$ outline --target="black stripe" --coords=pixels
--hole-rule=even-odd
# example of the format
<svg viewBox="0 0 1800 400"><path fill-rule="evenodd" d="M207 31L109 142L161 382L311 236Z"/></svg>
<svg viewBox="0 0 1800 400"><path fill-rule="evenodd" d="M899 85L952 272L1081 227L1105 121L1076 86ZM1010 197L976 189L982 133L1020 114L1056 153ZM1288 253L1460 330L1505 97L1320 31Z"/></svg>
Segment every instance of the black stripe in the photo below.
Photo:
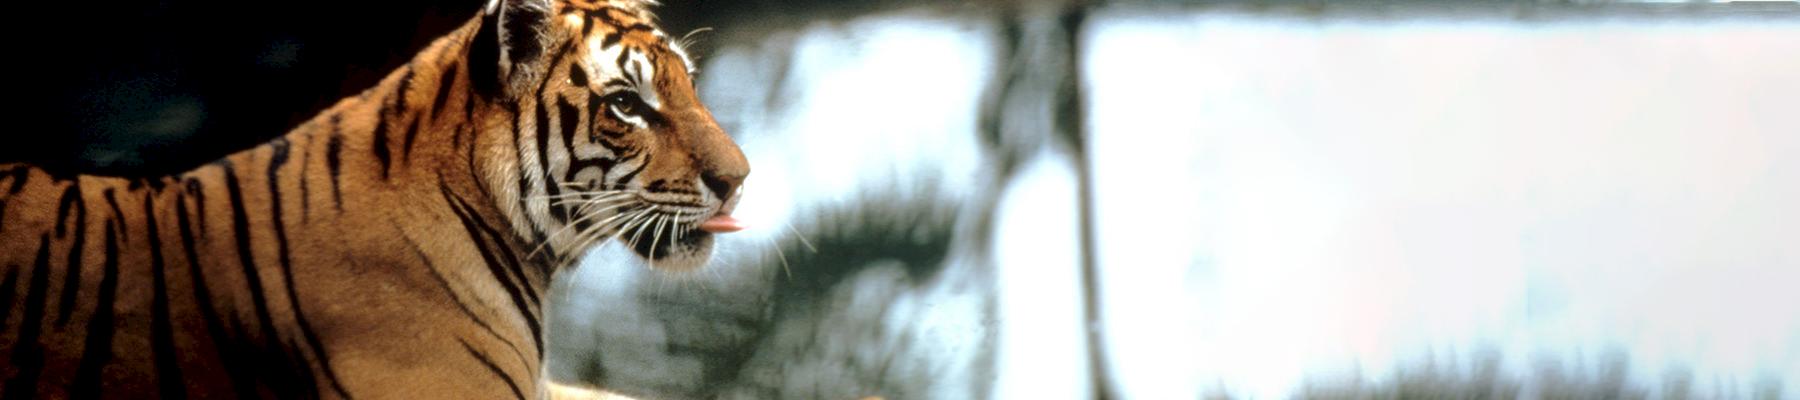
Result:
<svg viewBox="0 0 1800 400"><path fill-rule="evenodd" d="M539 170L547 196L551 199L559 199L561 192L559 185L552 177L549 153L549 138L552 133L546 104L540 104L535 110L537 149L538 157L540 161ZM548 200L548 207L552 217L563 224L569 220L569 215L564 207L557 206L555 200Z"/></svg>
<svg viewBox="0 0 1800 400"><path fill-rule="evenodd" d="M154 202L154 194L149 194L144 197L144 210L147 238L150 254L153 299L152 304L151 335L152 353L157 376L160 396L165 399L176 399L187 398L185 391L185 384L176 355L177 350L173 342L173 328L171 324L169 297L165 273L165 263L161 249L162 243L157 223Z"/></svg>
<svg viewBox="0 0 1800 400"><path fill-rule="evenodd" d="M585 88L590 84L586 72L580 63L570 63L568 68L571 85L581 88Z"/></svg>
<svg viewBox="0 0 1800 400"><path fill-rule="evenodd" d="M451 193L446 186L441 192L462 224L488 267L495 280L499 282L508 293L514 306L526 322L531 331L537 353L541 354L543 348L540 323L529 304L535 302L535 295L531 295L532 301L527 301L528 290L520 288L523 282L515 283L512 276L494 255L494 251L508 251L504 248L489 250L489 246L500 247L504 244L490 242L500 238L496 236L491 239L482 232L495 232L492 228L477 219L475 212L465 201Z"/></svg>
<svg viewBox="0 0 1800 400"><path fill-rule="evenodd" d="M242 367L241 353L234 351L233 340L227 333L217 311L212 308L215 303L204 277L204 272L197 253L194 233L190 228L190 219L185 205L178 205L177 210L179 233L188 267L195 298L195 308L199 311L223 365L219 369L225 371L232 381L233 388L239 398L256 398L255 382L250 370ZM203 199L195 198L198 212L196 220L204 226L205 215L199 205L203 204Z"/></svg>
<svg viewBox="0 0 1800 400"><path fill-rule="evenodd" d="M0 389L0 400L19 399L31 399L36 397L37 381L42 372L44 357L44 351L39 341L46 299L48 280L50 238L48 234L40 235L40 242L34 263L32 275L24 304L24 310L17 341L10 344L12 351L11 363L16 374Z"/></svg>
<svg viewBox="0 0 1800 400"><path fill-rule="evenodd" d="M241 269L254 309L260 329L259 333L265 337L273 338L277 335L267 303L266 295L255 263L250 234L251 230L238 178L230 164L226 163L223 167L225 181L228 194L228 204L231 208L233 231Z"/></svg>
<svg viewBox="0 0 1800 400"><path fill-rule="evenodd" d="M409 93L416 71L410 63L406 67L406 72L398 86L395 101L391 108L384 109L377 120L384 120L390 117L394 117L397 124L402 124L406 115L410 113L409 106ZM415 121L409 130L403 134L402 147L401 151L403 160L410 153L410 149L413 142L413 138L417 133L419 122ZM386 126L377 126L377 135L382 136L386 131ZM387 165L384 159L384 180L387 176L386 169ZM386 138L377 139L385 144ZM378 150L378 152L384 152L388 150ZM386 125L379 121L378 124Z"/></svg>
<svg viewBox="0 0 1800 400"><path fill-rule="evenodd" d="M506 257L495 261L491 266L507 272L526 289L523 293L531 309L521 308L528 311L535 308L540 302L536 292L530 289L538 285L524 277L522 265L512 249L505 242L505 234L479 218L478 212L465 200L446 191L445 194L453 199L460 208L460 214L467 216L467 222L472 223L475 228L479 229L486 239L479 243L484 248L492 247L493 252L484 253L484 257L493 257L494 252Z"/></svg>
<svg viewBox="0 0 1800 400"><path fill-rule="evenodd" d="M609 155L603 155L597 158L585 159L574 155L573 145L571 145L570 165L566 171L565 181L575 181L577 173L590 167L596 167L600 169L600 175L604 185L604 179L611 169L617 162ZM597 132L602 130L598 128L598 119L594 117L597 115L602 104L597 93L588 92L586 106L587 112L580 115L588 119L587 133L587 142L592 143L599 141ZM573 132L566 132L569 141L573 142Z"/></svg>
<svg viewBox="0 0 1800 400"><path fill-rule="evenodd" d="M600 168L603 181L612 168L619 162L616 157L620 155L623 148L607 141L602 135L610 136L614 138L622 137L625 133L606 130L600 126L600 110L604 103L598 93L590 91L587 95L586 111L583 115L589 117L588 138L588 143L598 143L610 153L599 158L588 160L572 157L572 163L566 180L574 180L575 173L590 166L594 166Z"/></svg>
<svg viewBox="0 0 1800 400"><path fill-rule="evenodd" d="M498 365L481 353L476 350L465 341L459 338L458 341L465 349L468 353L494 373L496 377L507 384L517 398L524 400L525 396L516 382L503 371Z"/></svg>
<svg viewBox="0 0 1800 400"><path fill-rule="evenodd" d="M628 71L626 77L632 81L636 85L641 87L645 85L643 69L643 63L628 62L624 55L630 53L621 53L621 62L620 66L623 71Z"/></svg>
<svg viewBox="0 0 1800 400"><path fill-rule="evenodd" d="M435 54L436 58L430 65L452 65L456 62L455 57L463 54L458 52L460 43L450 40L443 40L445 41L435 42L425 50L421 51L421 54L430 53ZM445 37L454 37L458 40L464 38L448 35Z"/></svg>
<svg viewBox="0 0 1800 400"><path fill-rule="evenodd" d="M8 182L10 187L6 191L5 196L0 196L0 227L4 227L7 207L7 199L20 192L23 188L29 175L30 169L25 166L15 166L5 172L0 174L0 179ZM5 326L4 318L0 318L0 327Z"/></svg>
<svg viewBox="0 0 1800 400"><path fill-rule="evenodd" d="M614 31L603 35L600 48L603 50L616 44L622 39L622 32L618 31Z"/></svg>
<svg viewBox="0 0 1800 400"><path fill-rule="evenodd" d="M647 154L643 154L643 162L635 169L624 175L617 181L622 185L629 182L649 166L652 160L652 154Z"/></svg>
<svg viewBox="0 0 1800 400"><path fill-rule="evenodd" d="M523 153L522 146L523 141L521 136L524 129L522 124L524 116L519 104L512 103L513 120L513 148L518 149L517 158L521 164L514 175L517 180L518 191L517 200L522 215L530 222L530 210L528 200L532 194L522 163L526 159L527 155ZM536 223L526 223L535 238L542 238L544 234Z"/></svg>
<svg viewBox="0 0 1800 400"><path fill-rule="evenodd" d="M385 112L377 113L374 130L372 149L375 156L381 165L381 180L387 180L389 176L391 159L390 150L388 146L387 132L388 116Z"/></svg>
<svg viewBox="0 0 1800 400"><path fill-rule="evenodd" d="M403 66L405 72L397 86L395 94L396 98L394 103L390 108L383 110L382 114L386 114L393 115L397 114L402 116L407 112L410 87L415 75L415 70L411 64Z"/></svg>
<svg viewBox="0 0 1800 400"><path fill-rule="evenodd" d="M432 117L435 118L439 116L445 106L454 86L455 80L459 72L457 64L448 64L445 69L441 74L440 80L431 110Z"/></svg>
<svg viewBox="0 0 1800 400"><path fill-rule="evenodd" d="M0 332L4 332L7 326L12 310L14 307L17 294L17 284L18 274L23 268L17 265L7 265L6 274L4 279L0 281Z"/></svg>
<svg viewBox="0 0 1800 400"><path fill-rule="evenodd" d="M333 115L331 119L332 130L327 145L326 161L331 180L334 203L337 210L342 213L342 195L339 180L341 173L341 157L342 139L339 130L340 119L339 115Z"/></svg>
<svg viewBox="0 0 1800 400"><path fill-rule="evenodd" d="M260 349L273 358L263 358L263 377L270 380L265 384L276 393L285 393L296 398L317 399L324 397L319 394L319 381L311 367L304 358L299 355L301 351L291 337L285 340L265 339L265 346ZM277 350L281 354L270 354ZM334 380L333 387L337 385Z"/></svg>
<svg viewBox="0 0 1800 400"><path fill-rule="evenodd" d="M428 120L425 118L415 118L412 124L405 133L404 136L402 157L405 162L410 163L410 154L416 137L422 126Z"/></svg>
<svg viewBox="0 0 1800 400"><path fill-rule="evenodd" d="M64 278L55 325L60 328L66 325L75 309L80 288L81 277L84 267L82 260L85 244L86 223L85 202L80 199L78 185L71 185L70 190L66 191L59 208L59 215L64 214L74 203L75 219L72 242L64 269ZM62 237L69 233L63 224L65 220L59 216L57 231L58 237Z"/></svg>
<svg viewBox="0 0 1800 400"><path fill-rule="evenodd" d="M311 145L312 142L310 134L306 140L301 151L302 156L298 178L301 192L300 196L302 209L302 221L310 221L310 193L307 176L310 167Z"/></svg>
<svg viewBox="0 0 1800 400"><path fill-rule="evenodd" d="M291 144L286 138L277 138L268 143L271 153L267 168L271 182L276 175L276 171L288 161Z"/></svg>
<svg viewBox="0 0 1800 400"><path fill-rule="evenodd" d="M552 176L549 155L549 139L551 132L550 119L548 113L548 101L541 101L535 108L537 151L540 162L540 173L547 195L552 199L558 199L562 191L560 185ZM570 206L566 204L559 206L553 201L548 201L547 205L552 217L561 223L566 223L571 219L568 211ZM576 47L573 41L563 46L559 46L552 60L561 60ZM544 93L547 89L553 74L547 73L538 85L536 93ZM549 253L555 254L556 250L550 247L546 239L541 238L535 241L546 247Z"/></svg>
<svg viewBox="0 0 1800 400"><path fill-rule="evenodd" d="M597 24L591 23L582 24L582 29L580 33L580 38L585 38L590 36L593 28ZM574 10L569 10L564 13L565 15L572 14L576 11Z"/></svg>
<svg viewBox="0 0 1800 400"><path fill-rule="evenodd" d="M618 25L617 19L614 18L611 13L615 9L611 8L601 8L597 9L592 9L584 10L587 17L597 19L607 25Z"/></svg>
<svg viewBox="0 0 1800 400"><path fill-rule="evenodd" d="M481 193L484 199L492 199L494 198L488 186L488 183L480 174L475 162L476 151L472 146L465 152L466 171L470 180ZM475 128L466 125L463 129L470 132L471 137ZM444 180L440 174L440 181Z"/></svg>
<svg viewBox="0 0 1800 400"><path fill-rule="evenodd" d="M111 222L116 225L116 229L120 232L126 232L125 222L122 216L124 215L119 207L115 197L115 191L112 187L103 191L103 196L114 215L120 217L111 219ZM128 237L120 236L121 240L125 243L129 243Z"/></svg>
<svg viewBox="0 0 1800 400"><path fill-rule="evenodd" d="M619 157L624 157L629 147L616 143L615 141L622 138L627 133L624 131L616 131L600 128L601 137L595 142L614 154ZM611 112L604 115L610 116Z"/></svg>
<svg viewBox="0 0 1800 400"><path fill-rule="evenodd" d="M627 46L621 50L614 63L620 68L621 72L630 72L625 74L625 79L629 80L632 84L632 86L641 86L641 80L628 66L629 55L632 54L632 49L628 46Z"/></svg>
<svg viewBox="0 0 1800 400"><path fill-rule="evenodd" d="M622 78L611 78L601 86L603 90L610 89L620 89L633 90L633 85L628 81Z"/></svg>
<svg viewBox="0 0 1800 400"><path fill-rule="evenodd" d="M204 217L205 213L205 194L198 179L187 179L185 185L186 195L193 197L196 210L195 214ZM203 237L206 233L206 223L199 224L198 233Z"/></svg>
<svg viewBox="0 0 1800 400"><path fill-rule="evenodd" d="M452 287L449 281L425 253L416 241L406 238L405 242L409 244L415 255L427 268L440 287L466 318L475 323L490 335L508 346L521 363L526 363L527 359L517 344L512 342L493 328L485 319L477 315L469 308L467 303Z"/></svg>
<svg viewBox="0 0 1800 400"><path fill-rule="evenodd" d="M100 292L96 301L94 314L88 320L84 350L71 390L74 398L98 398L101 386L100 377L102 367L112 359L112 342L115 324L113 320L117 288L119 243L118 235L113 225L107 224L104 231L105 251L103 262L103 276L100 283Z"/></svg>
<svg viewBox="0 0 1800 400"><path fill-rule="evenodd" d="M567 99L559 96L557 99L557 105L559 114L559 121L565 148L568 148L569 158L575 158L575 136L578 131L582 115L578 109L569 103Z"/></svg>
<svg viewBox="0 0 1800 400"><path fill-rule="evenodd" d="M4 174L9 176L10 186L7 191L7 195L16 195L23 189L29 177L30 168L22 166L18 166Z"/></svg>
<svg viewBox="0 0 1800 400"><path fill-rule="evenodd" d="M343 387L331 366L329 355L308 320L300 303L295 284L289 249L289 243L286 233L287 229L283 221L282 198L279 181L279 167L288 161L288 142L279 139L272 143L272 152L266 178L269 190L271 223L277 246L277 251L290 308L302 337L307 343L334 391L346 398L351 397Z"/></svg>
<svg viewBox="0 0 1800 400"><path fill-rule="evenodd" d="M575 180L575 176L578 172L591 167L600 169L602 179L616 163L613 159L605 157L600 158L588 159L576 158L572 160L566 175L565 180L571 181Z"/></svg>
<svg viewBox="0 0 1800 400"><path fill-rule="evenodd" d="M502 258L500 266L511 274L525 288L524 294L533 310L540 308L541 300L537 294L543 289L538 281L529 279L526 275L524 265L518 257L518 252L511 248L505 240L506 234L483 221L475 218L476 226L482 230L489 239L490 244ZM464 200L462 204L465 210L472 218L477 215L477 211ZM538 264L543 273L544 281L548 282L549 272L546 264ZM542 349L542 343L538 343L538 348ZM533 314L534 323L536 318ZM459 201L463 200L458 196Z"/></svg>
<svg viewBox="0 0 1800 400"><path fill-rule="evenodd" d="M279 139L271 143L271 156L264 171L268 190L272 231L276 234L277 254L282 270L290 311L304 337L312 343L314 352L318 353L321 348L302 312L294 288L282 211L283 197L280 192L279 168L289 160L289 147L287 141ZM292 389L304 391L305 396L317 397L318 381L311 368L302 357L298 357L299 347L290 339L283 341L278 334L271 331L265 338L265 345L279 342L281 354L272 356L285 361L286 365L279 367L290 375L281 376L277 382L271 382L271 386L279 384L298 384L285 379L302 379L312 385ZM339 394L345 396L335 377L331 376L333 387L339 389ZM324 370L330 375L328 360L320 358ZM275 346L268 346L262 350L266 351Z"/></svg>
<svg viewBox="0 0 1800 400"><path fill-rule="evenodd" d="M452 151L452 155L457 150L463 149L462 143L465 135L473 135L472 124L454 124L449 127L453 130L451 135L452 143L450 148Z"/></svg>
<svg viewBox="0 0 1800 400"><path fill-rule="evenodd" d="M604 132L599 125L599 114L604 103L600 95L596 92L588 90L585 106L586 111L583 115L589 118L589 124L588 133L590 143L595 140L594 136ZM622 135L621 132L616 135Z"/></svg>
<svg viewBox="0 0 1800 400"><path fill-rule="evenodd" d="M79 212L85 213L85 203L80 201L81 197L80 185L78 183L72 183L66 187L63 194L59 200L57 212L57 225L55 233L57 238L62 238L67 236L67 229L65 225L70 210L77 206L81 207Z"/></svg>
<svg viewBox="0 0 1800 400"><path fill-rule="evenodd" d="M464 110L463 121L474 121L476 106L476 100L472 94L465 97L463 104L464 104ZM474 71L472 67L470 71ZM473 80L470 84L473 85Z"/></svg>
<svg viewBox="0 0 1800 400"><path fill-rule="evenodd" d="M135 178L128 183L127 189L133 191L146 187L154 191L160 191L164 185L163 179L167 179L167 176L155 178L151 177L143 177Z"/></svg>

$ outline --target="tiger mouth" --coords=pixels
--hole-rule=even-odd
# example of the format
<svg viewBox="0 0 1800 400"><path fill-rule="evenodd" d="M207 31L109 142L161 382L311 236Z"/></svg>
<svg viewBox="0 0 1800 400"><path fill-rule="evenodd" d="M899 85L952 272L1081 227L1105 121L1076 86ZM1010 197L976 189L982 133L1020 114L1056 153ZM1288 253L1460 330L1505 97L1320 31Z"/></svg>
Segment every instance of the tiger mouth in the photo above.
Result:
<svg viewBox="0 0 1800 400"><path fill-rule="evenodd" d="M648 260L655 261L690 255L709 248L713 241L713 233L700 229L700 220L688 221L679 221L671 215L668 219L659 223L644 223L623 232L620 238L632 251Z"/></svg>
<svg viewBox="0 0 1800 400"><path fill-rule="evenodd" d="M744 229L742 223L731 216L736 201L730 201L714 204L687 198L666 198L638 193L613 213L624 217L614 236L621 244L649 262L651 267L661 269L686 269L696 267L709 257L715 234L733 232Z"/></svg>

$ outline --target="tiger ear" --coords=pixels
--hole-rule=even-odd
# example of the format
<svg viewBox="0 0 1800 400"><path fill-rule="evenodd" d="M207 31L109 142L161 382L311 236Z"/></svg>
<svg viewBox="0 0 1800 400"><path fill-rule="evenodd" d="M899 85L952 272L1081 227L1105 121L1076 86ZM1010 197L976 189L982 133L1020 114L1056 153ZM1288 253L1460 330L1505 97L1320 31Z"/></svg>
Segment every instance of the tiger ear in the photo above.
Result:
<svg viewBox="0 0 1800 400"><path fill-rule="evenodd" d="M471 59L472 63L482 62L498 66L494 79L508 95L522 93L535 81L545 67L541 58L550 44L550 17L553 7L552 0L490 0L484 10L485 15L483 31L491 35L478 35L477 41L485 39L489 43L478 43L477 46L496 46L498 52L489 52L487 60Z"/></svg>

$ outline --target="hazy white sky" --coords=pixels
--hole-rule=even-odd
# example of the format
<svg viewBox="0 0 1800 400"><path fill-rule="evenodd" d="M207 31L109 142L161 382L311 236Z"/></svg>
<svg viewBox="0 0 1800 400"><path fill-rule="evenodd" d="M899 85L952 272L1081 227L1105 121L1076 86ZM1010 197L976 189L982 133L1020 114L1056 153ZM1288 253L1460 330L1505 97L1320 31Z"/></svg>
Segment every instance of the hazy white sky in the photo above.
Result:
<svg viewBox="0 0 1800 400"><path fill-rule="evenodd" d="M1785 377L1792 395L1800 376L1800 249L1800 112L1800 25L1595 21L1536 24L1472 21L1323 22L1198 13L1193 15L1113 15L1094 19L1085 55L1105 301L1114 367L1131 398L1185 398L1214 387L1267 399L1289 393L1301 379L1353 371L1380 377L1400 363L1492 346L1519 368L1543 354L1570 361L1611 348L1626 350L1647 387L1673 362L1693 367L1700 389L1716 376L1747 387L1759 373Z"/></svg>

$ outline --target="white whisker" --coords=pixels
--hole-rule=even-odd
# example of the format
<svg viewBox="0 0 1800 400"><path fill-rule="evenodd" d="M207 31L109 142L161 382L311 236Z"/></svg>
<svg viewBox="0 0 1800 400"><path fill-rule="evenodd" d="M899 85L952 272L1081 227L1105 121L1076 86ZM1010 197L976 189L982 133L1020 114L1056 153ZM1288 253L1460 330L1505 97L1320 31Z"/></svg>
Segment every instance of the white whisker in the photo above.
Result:
<svg viewBox="0 0 1800 400"><path fill-rule="evenodd" d="M602 197L613 196L627 196L636 194L636 191L580 191L578 192L565 193L554 195L537 195L529 196L530 199L551 199L574 198Z"/></svg>
<svg viewBox="0 0 1800 400"><path fill-rule="evenodd" d="M631 228L637 232L632 235L632 240L628 243L628 247L632 248L634 251L637 246L637 242L641 239L644 230L640 227ZM657 206L654 205L645 211L651 211L656 210ZM653 218L649 219L645 219L642 225L647 225Z"/></svg>
<svg viewBox="0 0 1800 400"><path fill-rule="evenodd" d="M627 195L605 195L607 196L587 197L557 196L551 197L541 197L555 205L562 205L574 203L608 202L613 201L618 201L635 200L633 196Z"/></svg>
<svg viewBox="0 0 1800 400"><path fill-rule="evenodd" d="M818 249L797 229L789 222L784 220L783 224L789 231L793 233L796 238L813 253L818 253Z"/></svg>
<svg viewBox="0 0 1800 400"><path fill-rule="evenodd" d="M634 196L642 194L635 191L628 191L621 190L617 191L586 191L542 196L543 197L564 197L579 196L594 197L613 197Z"/></svg>
<svg viewBox="0 0 1800 400"><path fill-rule="evenodd" d="M651 268L654 269L656 260L656 252L662 236L662 229L664 224L668 222L668 214L660 214L657 216L658 221L653 231L653 237L647 257L650 261Z"/></svg>
<svg viewBox="0 0 1800 400"><path fill-rule="evenodd" d="M583 222L593 219L602 217L604 211L610 210L631 205L631 203L623 203L610 206L593 213L587 213L565 224L555 232L550 235L529 254L534 256L546 248L564 234L569 232ZM578 232L575 237L579 239L584 236ZM578 239L577 243L581 243Z"/></svg>
<svg viewBox="0 0 1800 400"><path fill-rule="evenodd" d="M598 186L604 186L603 182L588 183L578 182L574 182L572 183L562 183L558 186L570 188L586 188ZM623 190L610 190L613 191L625 191Z"/></svg>
<svg viewBox="0 0 1800 400"><path fill-rule="evenodd" d="M592 201L568 202L559 203L559 205L572 205L575 213L588 213L596 208L622 204L636 203L629 199L609 199L607 200L596 200Z"/></svg>
<svg viewBox="0 0 1800 400"><path fill-rule="evenodd" d="M617 213L613 216L601 222L601 226L612 227L615 229L622 229L627 225L631 223L644 214L650 212L650 208L646 208L635 211L623 212Z"/></svg>
<svg viewBox="0 0 1800 400"><path fill-rule="evenodd" d="M616 238L628 231L627 227L635 222L640 218L650 212L650 208L629 213L621 213L602 222L599 227L577 238L580 241L591 245L610 236ZM609 235L605 232L610 230L615 232ZM618 218L624 218L622 221Z"/></svg>
<svg viewBox="0 0 1800 400"><path fill-rule="evenodd" d="M633 230L630 227L641 213L636 213L630 218L626 218L625 222L619 222L619 227L609 240L625 241L625 232L629 232ZM601 238L596 238L596 240L601 240Z"/></svg>
<svg viewBox="0 0 1800 400"><path fill-rule="evenodd" d="M766 236L758 236L768 242L771 247L775 250L782 264L784 274L788 280L792 280L793 278L789 262L784 253L779 242L772 237Z"/></svg>
<svg viewBox="0 0 1800 400"><path fill-rule="evenodd" d="M594 207L607 206L619 204L627 204L636 203L635 199L627 198L622 199L598 200L585 202L575 210L579 213L586 213L591 211Z"/></svg>
<svg viewBox="0 0 1800 400"><path fill-rule="evenodd" d="M681 227L687 224L683 220L685 212L687 211L678 209L671 217L670 228L671 232L672 244L679 243L680 239L684 237L682 233L686 230Z"/></svg>

